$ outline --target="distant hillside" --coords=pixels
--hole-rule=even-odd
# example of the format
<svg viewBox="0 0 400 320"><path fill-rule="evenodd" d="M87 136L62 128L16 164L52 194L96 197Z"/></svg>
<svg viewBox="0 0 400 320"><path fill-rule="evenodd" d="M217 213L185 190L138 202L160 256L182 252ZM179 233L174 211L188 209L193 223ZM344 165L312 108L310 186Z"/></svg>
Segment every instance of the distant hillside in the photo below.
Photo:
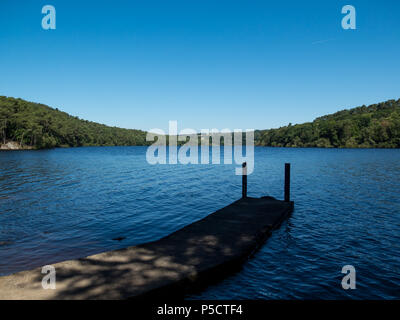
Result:
<svg viewBox="0 0 400 320"><path fill-rule="evenodd" d="M5 144L9 141L16 141L22 146L38 148L92 146L138 145L146 145L145 139L146 135L145 131L123 129L115 127L111 127L93 122L83 120L42 104L33 103L18 99L0 96L0 144Z"/></svg>
<svg viewBox="0 0 400 320"><path fill-rule="evenodd" d="M295 125L289 125L278 129L262 130L255 132L256 145L263 146L294 147L322 147L353 148L357 147L366 148L400 148L400 99L398 100L392 100L368 106L363 106L347 110L341 111L315 119L313 122Z"/></svg>
<svg viewBox="0 0 400 320"><path fill-rule="evenodd" d="M15 149L20 145L25 148L41 148L87 146L146 145L146 132L138 130L121 129L83 120L47 106L18 99L0 96L0 144L3 149ZM260 130L255 131L255 144L259 146L298 147L326 147L349 148L363 147L368 148L400 148L400 99L372 105L345 110L318 118L311 122L302 124L285 126L278 129Z"/></svg>

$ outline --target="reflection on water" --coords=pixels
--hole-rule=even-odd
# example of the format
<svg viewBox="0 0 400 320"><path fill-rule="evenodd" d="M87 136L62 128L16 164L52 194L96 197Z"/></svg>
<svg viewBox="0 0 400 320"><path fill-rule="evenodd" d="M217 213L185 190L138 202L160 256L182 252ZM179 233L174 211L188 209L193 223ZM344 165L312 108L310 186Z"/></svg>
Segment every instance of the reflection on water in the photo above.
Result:
<svg viewBox="0 0 400 320"><path fill-rule="evenodd" d="M166 165L150 166L145 161L145 147L115 147L95 148L84 148L0 153L0 274L7 274L63 260L81 257L100 252L124 247L157 239L230 203L241 196L241 177L234 175L234 165ZM295 202L295 210L292 216L244 266L241 271L199 293L189 297L210 299L227 298L232 299L251 298L328 298L399 298L400 274L400 150L351 150L256 148L254 173L248 177L248 196L271 195L281 199L283 195L283 162L292 162L292 197ZM357 271L357 289L345 291L341 287L341 268L347 264L354 265ZM111 239L125 237L121 242Z"/></svg>

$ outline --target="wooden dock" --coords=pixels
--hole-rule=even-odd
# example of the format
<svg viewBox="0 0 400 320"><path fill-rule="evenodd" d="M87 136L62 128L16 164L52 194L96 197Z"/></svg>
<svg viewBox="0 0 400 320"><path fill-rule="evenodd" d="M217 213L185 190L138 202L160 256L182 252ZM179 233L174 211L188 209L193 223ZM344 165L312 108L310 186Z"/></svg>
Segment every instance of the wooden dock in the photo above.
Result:
<svg viewBox="0 0 400 320"><path fill-rule="evenodd" d="M61 262L53 265L56 271L56 289L43 289L42 280L45 275L41 273L42 268L21 272L0 278L0 299L116 299L139 298L151 296L168 296L179 295L192 289L198 285L214 279L220 279L234 268L241 265L268 237L273 229L278 227L281 223L293 210L293 202L289 201L289 196L285 197L287 201L280 201L271 197L253 198L247 197L247 187L241 199L157 241L118 250L97 254L80 259Z"/></svg>

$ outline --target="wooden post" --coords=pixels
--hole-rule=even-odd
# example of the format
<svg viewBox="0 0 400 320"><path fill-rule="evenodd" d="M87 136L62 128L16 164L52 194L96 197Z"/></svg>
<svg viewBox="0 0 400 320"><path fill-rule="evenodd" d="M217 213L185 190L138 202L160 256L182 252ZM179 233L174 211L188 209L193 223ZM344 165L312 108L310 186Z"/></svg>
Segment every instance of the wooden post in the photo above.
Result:
<svg viewBox="0 0 400 320"><path fill-rule="evenodd" d="M247 165L245 161L242 165L242 198L246 198L247 196Z"/></svg>
<svg viewBox="0 0 400 320"><path fill-rule="evenodd" d="M290 202L290 163L285 163L285 174L284 191L284 201L286 202Z"/></svg>

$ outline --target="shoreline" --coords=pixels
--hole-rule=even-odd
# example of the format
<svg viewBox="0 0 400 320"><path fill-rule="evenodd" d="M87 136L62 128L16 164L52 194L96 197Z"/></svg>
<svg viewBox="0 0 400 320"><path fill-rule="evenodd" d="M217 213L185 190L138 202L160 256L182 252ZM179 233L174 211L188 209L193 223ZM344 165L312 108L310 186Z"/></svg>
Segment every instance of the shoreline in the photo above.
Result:
<svg viewBox="0 0 400 320"><path fill-rule="evenodd" d="M22 145L17 142L13 141L9 141L4 144L0 144L0 151L14 151L31 150L35 150L37 149L33 146L28 146Z"/></svg>
<svg viewBox="0 0 400 320"><path fill-rule="evenodd" d="M37 148L34 146L22 146L14 142L13 147L9 147L10 142L0 145L0 152L5 151L35 151L57 149L84 148L87 147L148 147L148 145L95 145L73 146L60 146L48 148ZM367 147L363 146L357 147L304 147L282 146L270 146L254 145L255 148L269 148L302 149L331 149L331 150L335 149L340 150L344 149L348 150L353 149L364 149L368 150L375 149L384 149L389 150L400 149L399 147ZM222 144L220 147L224 147Z"/></svg>

